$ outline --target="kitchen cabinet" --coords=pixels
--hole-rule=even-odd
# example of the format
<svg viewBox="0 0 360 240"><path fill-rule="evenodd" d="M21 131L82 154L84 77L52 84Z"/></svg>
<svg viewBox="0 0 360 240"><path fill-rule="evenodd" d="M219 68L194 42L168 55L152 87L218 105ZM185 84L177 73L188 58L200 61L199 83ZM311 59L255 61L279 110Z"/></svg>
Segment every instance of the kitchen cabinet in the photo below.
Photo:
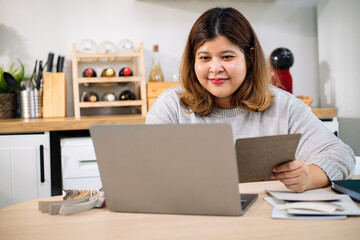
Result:
<svg viewBox="0 0 360 240"><path fill-rule="evenodd" d="M50 154L50 141L49 132L38 132L40 133L18 134L6 134L0 135L0 209L13 204L34 199L47 197L51 197Z"/></svg>

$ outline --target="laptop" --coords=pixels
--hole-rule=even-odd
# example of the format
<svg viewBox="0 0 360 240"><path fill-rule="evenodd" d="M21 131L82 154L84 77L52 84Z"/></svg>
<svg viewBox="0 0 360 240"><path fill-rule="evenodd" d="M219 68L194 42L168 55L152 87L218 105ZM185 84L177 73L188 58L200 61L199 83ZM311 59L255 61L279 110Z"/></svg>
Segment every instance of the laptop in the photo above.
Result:
<svg viewBox="0 0 360 240"><path fill-rule="evenodd" d="M148 125L141 124L127 125L107 125L91 125L90 132L94 146L101 179L106 198L106 205L109 210L119 212L144 213L177 214L206 215L241 216L257 198L258 194L239 194L238 175L238 169L232 133L230 125L222 124L214 124Z"/></svg>

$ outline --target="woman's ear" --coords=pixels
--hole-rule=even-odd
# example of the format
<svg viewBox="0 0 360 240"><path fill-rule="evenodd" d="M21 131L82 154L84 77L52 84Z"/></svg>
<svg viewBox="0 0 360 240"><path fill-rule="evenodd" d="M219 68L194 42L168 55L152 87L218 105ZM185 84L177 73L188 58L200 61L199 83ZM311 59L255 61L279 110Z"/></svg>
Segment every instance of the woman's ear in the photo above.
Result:
<svg viewBox="0 0 360 240"><path fill-rule="evenodd" d="M255 54L255 48L253 47L250 48L250 53L251 61L254 62Z"/></svg>

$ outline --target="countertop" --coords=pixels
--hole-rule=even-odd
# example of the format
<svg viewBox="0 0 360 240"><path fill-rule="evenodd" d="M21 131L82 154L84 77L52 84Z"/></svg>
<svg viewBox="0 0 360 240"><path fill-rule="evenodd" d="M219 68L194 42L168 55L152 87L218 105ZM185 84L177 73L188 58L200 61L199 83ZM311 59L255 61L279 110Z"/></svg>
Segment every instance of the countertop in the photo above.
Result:
<svg viewBox="0 0 360 240"><path fill-rule="evenodd" d="M27 119L15 118L17 119L4 119L0 120L0 133L20 133L33 132L54 131L77 130L84 130L89 129L90 126L94 124L138 124L145 123L145 116L139 115L120 115L115 116L93 116L77 118L73 117L57 118L49 118Z"/></svg>
<svg viewBox="0 0 360 240"><path fill-rule="evenodd" d="M87 130L93 124L138 124L145 123L145 116L139 115L118 115L114 116L90 116L77 118L73 117L57 118L49 118L27 119L16 118L14 119L0 119L0 133L21 133L34 132L55 131L78 130ZM336 108L312 108L312 112L320 119L325 118L331 118L336 117Z"/></svg>

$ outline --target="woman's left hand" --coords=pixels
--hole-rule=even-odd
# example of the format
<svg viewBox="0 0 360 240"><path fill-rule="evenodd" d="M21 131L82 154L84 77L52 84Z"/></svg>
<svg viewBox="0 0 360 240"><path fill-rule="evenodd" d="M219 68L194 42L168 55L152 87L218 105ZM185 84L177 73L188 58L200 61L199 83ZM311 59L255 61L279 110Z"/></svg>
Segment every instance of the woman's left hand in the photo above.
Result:
<svg viewBox="0 0 360 240"><path fill-rule="evenodd" d="M286 187L297 192L302 192L308 189L309 189L311 180L309 168L305 161L301 160L293 160L293 161L277 166L273 168L273 173L271 176L272 179L276 179L281 181Z"/></svg>

